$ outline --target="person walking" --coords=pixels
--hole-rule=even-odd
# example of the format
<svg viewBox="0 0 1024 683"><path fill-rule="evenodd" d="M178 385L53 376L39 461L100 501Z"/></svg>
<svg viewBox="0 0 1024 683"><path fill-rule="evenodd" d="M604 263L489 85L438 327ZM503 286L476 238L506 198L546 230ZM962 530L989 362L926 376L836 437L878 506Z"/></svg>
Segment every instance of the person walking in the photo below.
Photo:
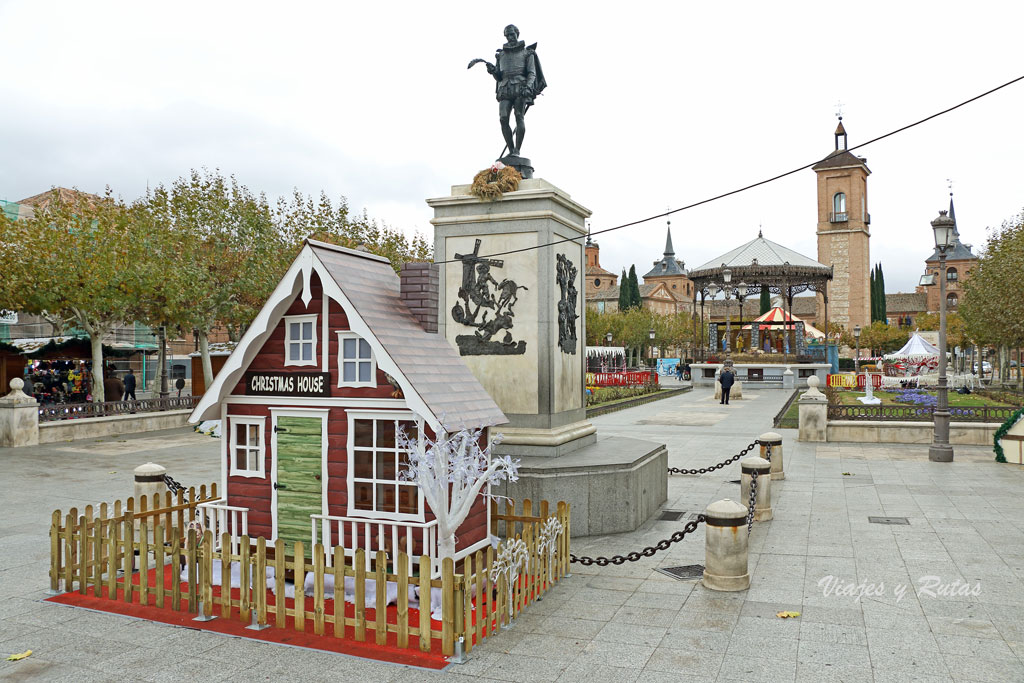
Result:
<svg viewBox="0 0 1024 683"><path fill-rule="evenodd" d="M720 403L727 405L729 404L730 391L735 381L735 375L731 367L724 367L721 372L719 378L719 382L721 385L721 399Z"/></svg>
<svg viewBox="0 0 1024 683"><path fill-rule="evenodd" d="M124 378L124 400L133 400L137 400L136 395L136 377L131 368L129 368Z"/></svg>

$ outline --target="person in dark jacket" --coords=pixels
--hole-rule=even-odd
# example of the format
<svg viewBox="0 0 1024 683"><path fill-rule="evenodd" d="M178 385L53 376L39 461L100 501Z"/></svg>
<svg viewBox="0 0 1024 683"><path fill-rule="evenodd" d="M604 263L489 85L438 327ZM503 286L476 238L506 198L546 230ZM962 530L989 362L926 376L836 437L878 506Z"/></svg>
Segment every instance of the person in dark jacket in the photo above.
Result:
<svg viewBox="0 0 1024 683"><path fill-rule="evenodd" d="M136 377L133 373L132 369L129 368L124 378L124 400L130 400L137 400L136 395Z"/></svg>
<svg viewBox="0 0 1024 683"><path fill-rule="evenodd" d="M108 401L117 401L124 391L124 384L121 379L117 378L112 369L107 371L111 374L103 381L104 398Z"/></svg>
<svg viewBox="0 0 1024 683"><path fill-rule="evenodd" d="M722 390L720 403L728 405L729 403L729 398L731 389L735 381L735 375L731 368L726 367L720 372L719 380Z"/></svg>

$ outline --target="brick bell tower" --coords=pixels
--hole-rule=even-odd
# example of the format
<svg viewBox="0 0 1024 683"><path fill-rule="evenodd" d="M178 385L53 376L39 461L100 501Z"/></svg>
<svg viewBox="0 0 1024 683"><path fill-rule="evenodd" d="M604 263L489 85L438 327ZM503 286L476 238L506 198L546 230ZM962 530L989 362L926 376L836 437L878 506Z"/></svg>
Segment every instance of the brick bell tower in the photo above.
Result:
<svg viewBox="0 0 1024 683"><path fill-rule="evenodd" d="M829 286L828 318L851 330L857 325L864 327L870 324L870 255L869 251L870 231L870 218L867 201L867 177L871 174L864 157L859 157L848 151L847 136L840 114L835 136L835 150L824 159L812 167L817 177L817 221L818 261L834 268L834 277ZM819 310L823 302L819 294Z"/></svg>

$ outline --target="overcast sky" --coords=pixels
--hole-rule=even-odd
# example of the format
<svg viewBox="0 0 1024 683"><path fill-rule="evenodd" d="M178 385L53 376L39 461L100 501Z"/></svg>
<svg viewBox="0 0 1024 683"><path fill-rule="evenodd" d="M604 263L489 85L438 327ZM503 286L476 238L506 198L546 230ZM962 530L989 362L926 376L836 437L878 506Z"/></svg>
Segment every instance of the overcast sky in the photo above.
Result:
<svg viewBox="0 0 1024 683"><path fill-rule="evenodd" d="M538 173L593 211L592 228L601 229L690 203L816 160L832 150L836 103L841 101L851 147L1024 74L1019 45L1024 7L1020 2L571 3L44 2L0 0L0 64L4 65L0 133L0 198L15 201L59 185L100 193L107 184L128 200L204 165L236 176L252 189L279 196L293 190L346 196L352 206L407 232L432 233L425 198L443 196L493 161L502 148L492 81L482 66L465 70L471 57L492 59L507 22L517 23L526 42L536 42L549 87L528 115L523 155L531 158ZM987 231L1024 207L1023 81L944 117L857 151L868 159L872 262L882 261L888 291L911 291L931 250L930 222L948 203L947 177L953 179L959 227L964 241L981 246ZM676 256L694 267L756 236L760 224L766 237L816 258L815 175L809 171L672 217ZM633 263L642 275L663 250L665 226L661 220L600 237L602 265L615 272Z"/></svg>

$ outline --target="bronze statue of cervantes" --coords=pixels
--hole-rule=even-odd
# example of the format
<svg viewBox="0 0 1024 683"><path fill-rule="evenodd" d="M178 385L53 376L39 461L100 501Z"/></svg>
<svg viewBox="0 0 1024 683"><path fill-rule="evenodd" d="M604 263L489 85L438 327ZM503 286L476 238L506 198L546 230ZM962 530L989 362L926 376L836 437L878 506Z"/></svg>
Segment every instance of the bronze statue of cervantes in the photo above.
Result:
<svg viewBox="0 0 1024 683"><path fill-rule="evenodd" d="M506 43L496 52L494 64L481 59L471 60L469 67L482 61L496 82L495 92L499 105L499 116L501 129L508 154L501 155L500 160L518 168L523 165L531 171L529 161L520 157L525 130L525 114L547 85L536 52L536 43L528 46L518 39L520 30L511 24L504 28ZM510 115L515 112L516 126L514 132L510 125ZM531 177L525 173L523 177Z"/></svg>

